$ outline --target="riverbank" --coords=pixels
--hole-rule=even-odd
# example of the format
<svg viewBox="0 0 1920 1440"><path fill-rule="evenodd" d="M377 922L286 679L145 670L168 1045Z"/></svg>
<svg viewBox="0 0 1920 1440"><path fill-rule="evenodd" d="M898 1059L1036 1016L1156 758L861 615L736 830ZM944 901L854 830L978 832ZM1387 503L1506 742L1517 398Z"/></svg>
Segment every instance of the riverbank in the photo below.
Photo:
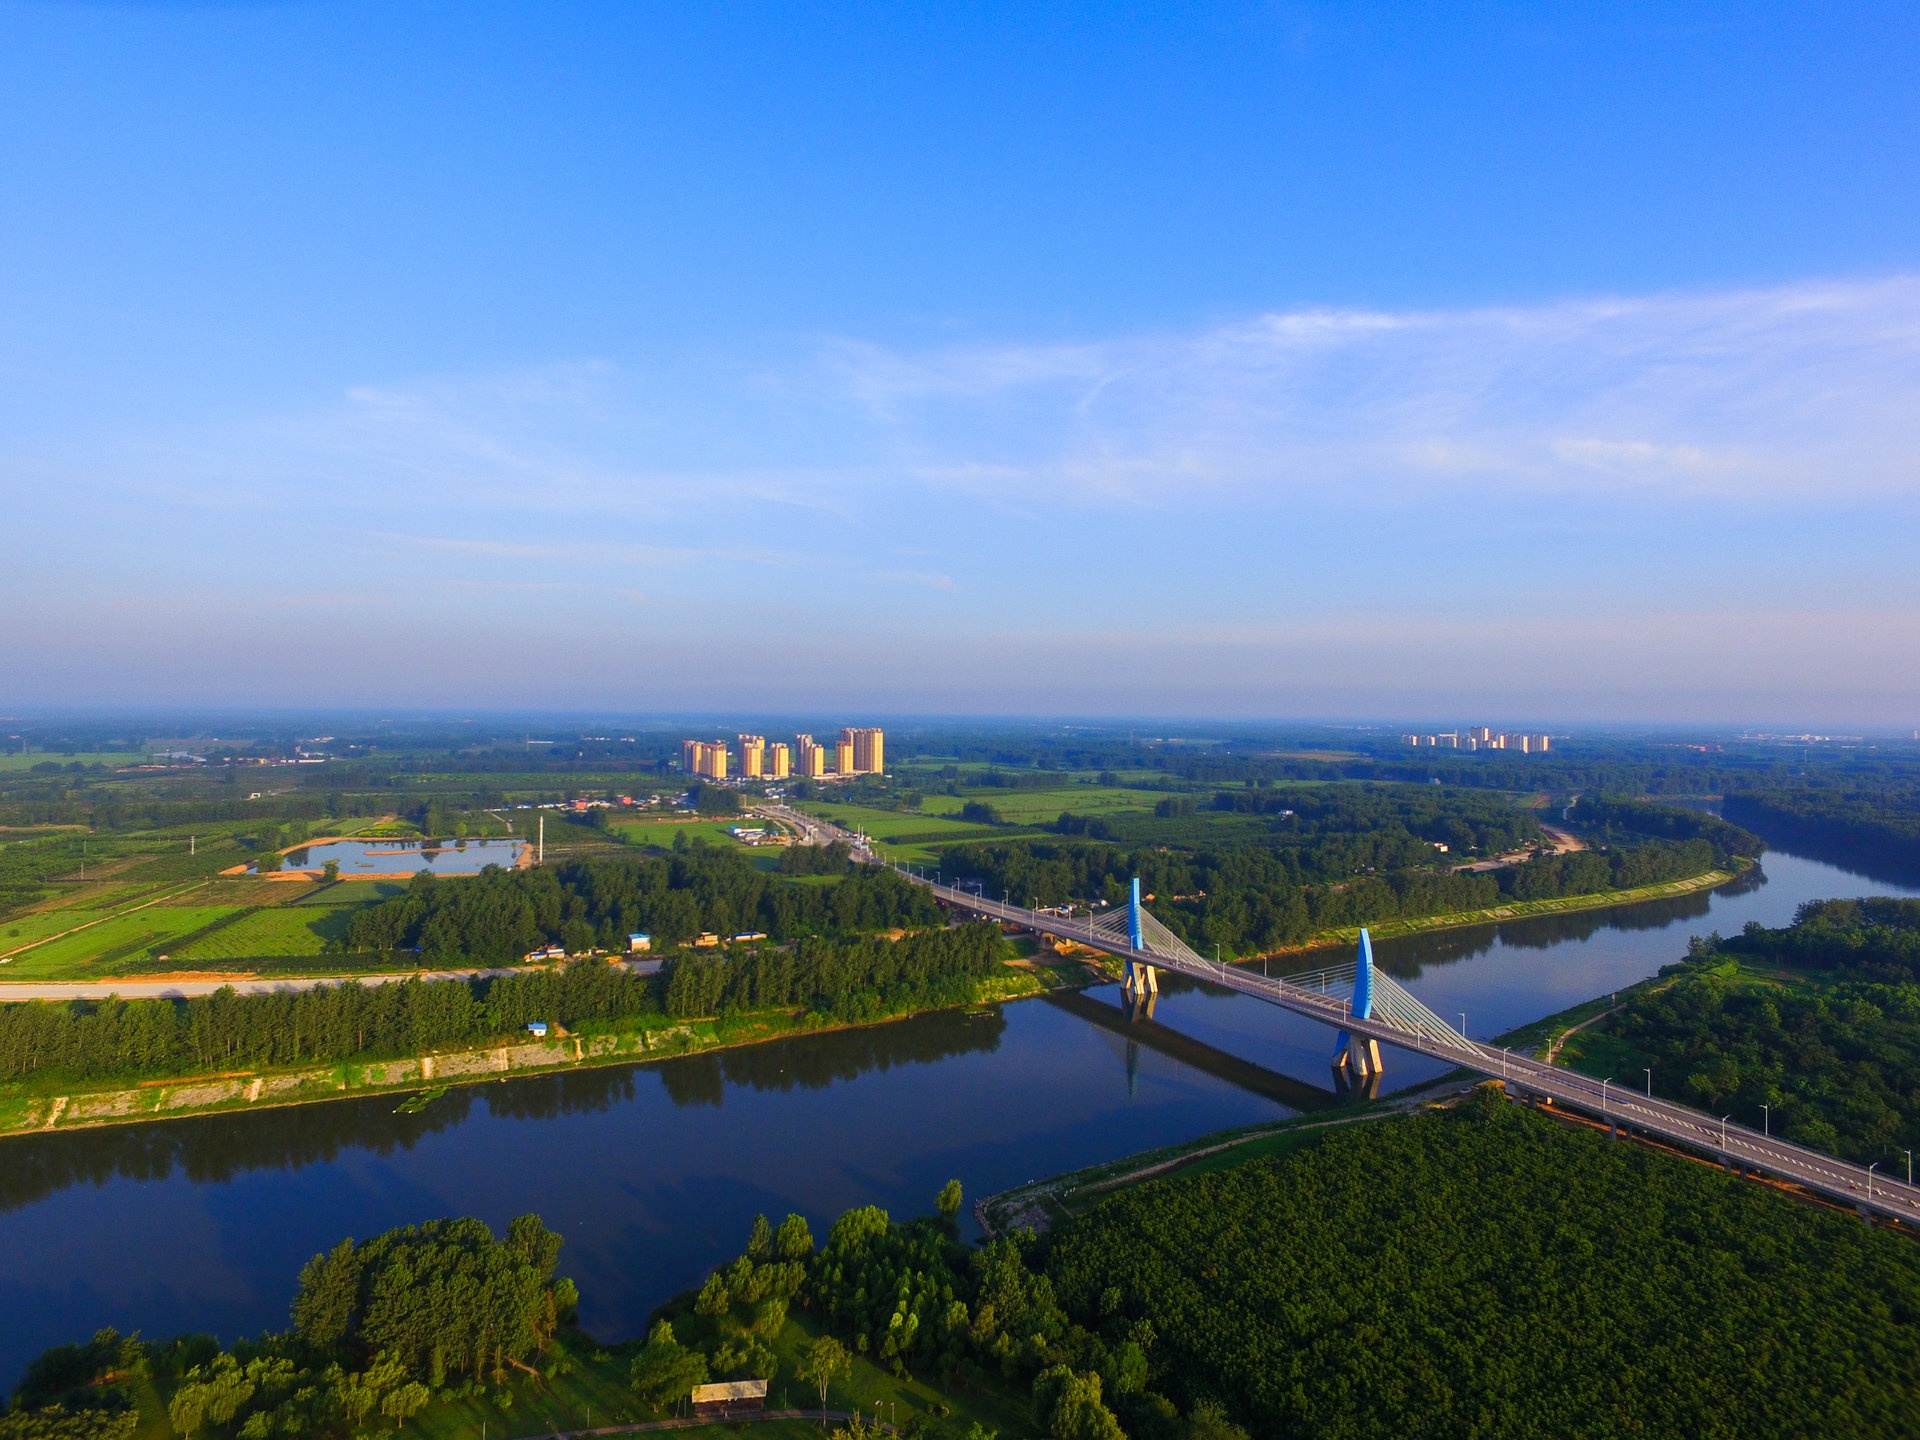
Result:
<svg viewBox="0 0 1920 1440"><path fill-rule="evenodd" d="M824 1034L890 1023L928 1012L907 1010L852 1023L809 1023L806 1011L755 1013L733 1019L670 1020L616 1032L582 1033L536 1041L500 1038L484 1045L390 1059L288 1068L235 1071L92 1087L26 1082L0 1087L0 1138L293 1106L490 1082L554 1072L651 1062L748 1046L795 1036ZM1010 965L1001 974L979 984L974 998L958 1009L1025 998L1057 987L1053 977Z"/></svg>
<svg viewBox="0 0 1920 1440"><path fill-rule="evenodd" d="M1523 901L1478 910L1378 922L1366 926L1374 941L1540 916L1557 915L1650 902L1700 892L1728 883L1747 871L1755 862L1737 860L1733 870L1712 870L1695 877L1636 888L1533 901ZM1361 927L1351 926L1322 932L1300 946L1286 947L1248 958L1258 960L1303 954L1334 945L1356 945Z"/></svg>
<svg viewBox="0 0 1920 1440"><path fill-rule="evenodd" d="M1388 1098L1357 1103L1331 1115L1301 1116L1275 1122L1210 1133L1179 1144L1148 1150L1111 1162L1037 1180L981 1198L973 1207L975 1219L990 1238L1026 1227L1042 1233L1083 1214L1113 1192L1150 1179L1196 1174L1294 1150L1342 1127L1404 1115L1415 1110L1456 1101L1482 1082L1482 1077L1461 1072Z"/></svg>

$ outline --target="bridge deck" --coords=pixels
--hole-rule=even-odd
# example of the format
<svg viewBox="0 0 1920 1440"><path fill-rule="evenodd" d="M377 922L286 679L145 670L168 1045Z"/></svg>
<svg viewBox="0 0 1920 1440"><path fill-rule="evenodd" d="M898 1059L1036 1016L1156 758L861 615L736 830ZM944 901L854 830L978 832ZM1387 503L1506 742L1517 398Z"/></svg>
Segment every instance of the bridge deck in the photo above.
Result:
<svg viewBox="0 0 1920 1440"><path fill-rule="evenodd" d="M1607 1084L1570 1069L1461 1038L1443 1042L1384 1022L1352 1017L1349 998L1319 992L1233 966L1132 948L1082 921L998 902L911 876L929 887L941 901L955 908L1248 994L1328 1025L1504 1080L1516 1092L1540 1096L1596 1116L1791 1182L1835 1200L1910 1224L1920 1224L1920 1188L1677 1104Z"/></svg>

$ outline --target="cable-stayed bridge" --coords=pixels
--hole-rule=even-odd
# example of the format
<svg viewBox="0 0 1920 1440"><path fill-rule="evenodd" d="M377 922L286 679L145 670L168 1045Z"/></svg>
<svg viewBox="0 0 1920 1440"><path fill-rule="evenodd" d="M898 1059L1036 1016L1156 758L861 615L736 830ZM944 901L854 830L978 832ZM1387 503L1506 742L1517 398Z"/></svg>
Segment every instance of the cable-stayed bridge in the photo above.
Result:
<svg viewBox="0 0 1920 1440"><path fill-rule="evenodd" d="M896 865L896 870L953 909L1091 948L1124 961L1128 992L1139 996L1157 990L1156 970L1167 970L1263 1000L1326 1025L1338 1034L1334 1063L1364 1078L1376 1080L1382 1069L1379 1045L1420 1053L1504 1081L1510 1092L1530 1101L1545 1100L1580 1111L1618 1131L1633 1130L1717 1159L1734 1171L1748 1170L1793 1183L1838 1202L1911 1225L1920 1225L1920 1188L1871 1166L1863 1168L1718 1117L1537 1059L1478 1043L1450 1027L1407 990L1374 966L1366 931L1353 961L1312 973L1275 977L1201 957L1136 901L1096 917L1019 907L932 880ZM782 806L769 808L800 826L810 840L846 839L860 860L878 861L862 838Z"/></svg>
<svg viewBox="0 0 1920 1440"><path fill-rule="evenodd" d="M1511 1093L1574 1108L1617 1129L1635 1130L1718 1159L1730 1168L1751 1170L1805 1187L1830 1199L1912 1225L1920 1225L1920 1188L1871 1167L1864 1168L1699 1111L1540 1060L1476 1042L1447 1025L1418 999L1371 963L1370 943L1363 932L1359 953L1351 962L1308 974L1273 977L1201 957L1141 907L1138 912L1138 945L1130 929L1130 905L1092 919L1014 906L903 872L954 909L1086 946L1123 960L1136 991L1157 985L1153 970L1164 969L1261 999L1329 1026L1346 1042L1337 1048L1335 1063L1353 1066L1361 1076L1380 1073L1379 1044L1416 1052L1505 1081Z"/></svg>

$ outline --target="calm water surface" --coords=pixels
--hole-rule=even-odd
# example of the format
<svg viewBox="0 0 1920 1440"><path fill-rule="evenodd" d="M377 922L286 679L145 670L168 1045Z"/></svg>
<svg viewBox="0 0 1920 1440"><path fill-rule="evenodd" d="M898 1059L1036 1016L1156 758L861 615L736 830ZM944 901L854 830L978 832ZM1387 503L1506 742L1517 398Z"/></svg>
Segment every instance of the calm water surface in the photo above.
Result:
<svg viewBox="0 0 1920 1440"><path fill-rule="evenodd" d="M0 1142L0 1387L10 1388L33 1353L110 1323L157 1337L199 1328L227 1337L283 1326L299 1265L340 1238L442 1215L474 1213L500 1229L512 1215L537 1210L567 1241L561 1268L580 1282L585 1325L610 1339L638 1333L651 1307L739 1250L755 1212L807 1214L818 1236L841 1209L869 1201L903 1214L925 1209L944 1180L958 1175L971 1195L1215 1130L1338 1103L1328 1091L1330 1032L1259 1002L1176 981L1160 998L1153 1024L1128 1026L1113 987L1006 1006L979 1019L955 1013L643 1067L521 1079L459 1089L414 1116L393 1114L394 1097ZM1483 1038L1646 976L1683 955L1689 934L1784 922L1805 899L1864 893L1920 894L1792 855L1770 853L1760 874L1707 896L1383 943L1378 960L1439 1012ZM1437 1063L1390 1051L1389 1089L1437 1074Z"/></svg>
<svg viewBox="0 0 1920 1440"><path fill-rule="evenodd" d="M499 838L438 841L430 845L414 840L340 840L318 843L288 852L284 863L288 870L317 870L330 861L338 862L342 879L371 876L413 875L424 868L440 875L474 875L490 864L510 869L527 845L523 840Z"/></svg>

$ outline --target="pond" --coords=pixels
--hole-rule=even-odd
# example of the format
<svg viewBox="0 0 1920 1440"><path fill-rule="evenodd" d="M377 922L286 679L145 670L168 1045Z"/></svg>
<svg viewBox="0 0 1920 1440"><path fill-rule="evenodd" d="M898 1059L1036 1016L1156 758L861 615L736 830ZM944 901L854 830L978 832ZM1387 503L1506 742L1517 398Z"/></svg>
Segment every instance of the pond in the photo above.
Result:
<svg viewBox="0 0 1920 1440"><path fill-rule="evenodd" d="M328 861L338 862L341 878L408 877L424 869L443 876L476 874L490 864L510 869L527 848L527 842L516 839L497 838L442 841L334 839L291 850L283 858L283 870L318 872Z"/></svg>
<svg viewBox="0 0 1920 1440"><path fill-rule="evenodd" d="M1170 981L1149 1024L1127 1021L1113 987L653 1064L458 1087L415 1114L396 1114L397 1096L0 1142L0 1386L10 1388L33 1353L109 1324L159 1337L201 1328L228 1338L284 1325L299 1265L337 1240L442 1215L475 1214L500 1229L512 1215L534 1210L567 1239L561 1269L580 1281L584 1324L608 1340L639 1334L650 1308L740 1250L755 1212L807 1214L817 1237L843 1208L872 1202L899 1214L925 1210L944 1181L959 1176L971 1196L1201 1134L1342 1103L1330 1088L1331 1034L1308 1021L1223 989ZM1382 942L1378 960L1437 1011L1486 1037L1651 974L1684 954L1689 934L1784 922L1808 898L1917 890L1869 884L1835 867L1775 851L1757 872L1721 890L1653 904ZM1388 1090L1433 1076L1438 1062L1389 1050Z"/></svg>

